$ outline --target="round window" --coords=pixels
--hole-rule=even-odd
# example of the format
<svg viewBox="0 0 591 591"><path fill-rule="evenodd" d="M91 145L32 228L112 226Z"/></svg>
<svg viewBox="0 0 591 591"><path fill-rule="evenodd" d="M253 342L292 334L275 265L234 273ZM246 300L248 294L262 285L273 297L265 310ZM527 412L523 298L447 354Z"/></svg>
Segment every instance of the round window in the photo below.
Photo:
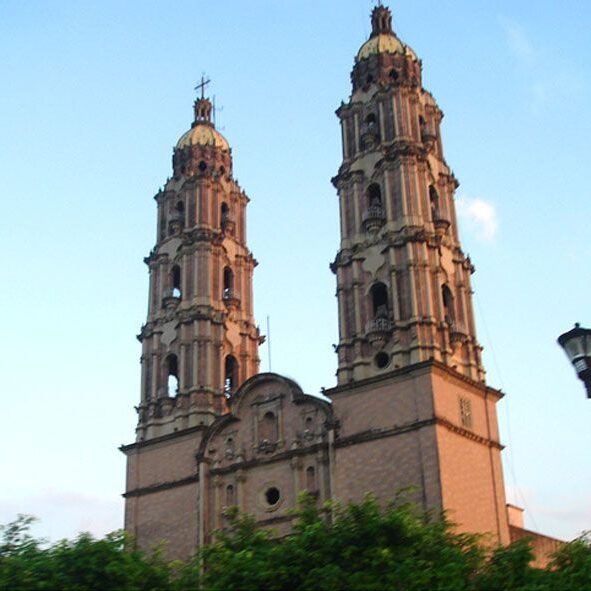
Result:
<svg viewBox="0 0 591 591"><path fill-rule="evenodd" d="M374 360L376 365L379 369L382 369L388 366L390 362L390 358L388 354L384 352L381 352L376 355Z"/></svg>
<svg viewBox="0 0 591 591"><path fill-rule="evenodd" d="M275 487L270 487L265 493L265 498L267 502L270 506L276 505L279 502L280 498L280 491Z"/></svg>

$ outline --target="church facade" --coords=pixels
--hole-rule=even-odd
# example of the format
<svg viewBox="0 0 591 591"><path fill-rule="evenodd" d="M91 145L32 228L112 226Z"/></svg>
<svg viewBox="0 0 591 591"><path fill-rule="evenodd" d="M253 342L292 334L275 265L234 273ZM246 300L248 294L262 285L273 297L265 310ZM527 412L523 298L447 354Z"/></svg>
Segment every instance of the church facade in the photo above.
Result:
<svg viewBox="0 0 591 591"><path fill-rule="evenodd" d="M460 247L453 195L458 185L444 158L440 126L443 115L431 94L422 88L420 59L393 31L390 10L380 5L372 11L372 34L358 51L351 76L352 96L336 110L341 124L343 161L333 181L340 204L340 246L331 268L336 277L339 326L337 385L325 391L328 401L304 394L296 382L276 374L259 373L258 347L262 340L253 318L252 281L256 262L245 241L247 196L233 178L231 148L212 123L211 104L203 93L195 102L193 127L179 139L173 154L173 175L156 197L158 216L157 243L146 260L150 273L148 318L139 335L142 346L142 377L136 441L121 448L127 457L125 527L145 548L166 540L171 557L187 558L225 524L224 509L234 505L280 533L289 532L299 492L306 489L321 503L327 500L359 501L370 491L387 503L402 489L424 510L446 511L461 531L487 533L491 541L505 544L510 541L496 409L501 393L487 385L473 316L470 277L475 269Z"/></svg>

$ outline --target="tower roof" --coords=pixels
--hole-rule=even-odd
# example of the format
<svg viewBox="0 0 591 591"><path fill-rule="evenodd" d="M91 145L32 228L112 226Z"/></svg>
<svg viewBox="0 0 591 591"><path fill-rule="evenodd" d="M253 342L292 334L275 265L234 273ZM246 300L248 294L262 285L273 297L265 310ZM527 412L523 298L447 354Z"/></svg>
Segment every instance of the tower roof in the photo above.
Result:
<svg viewBox="0 0 591 591"><path fill-rule="evenodd" d="M356 63L373 55L383 53L389 53L405 55L413 59L419 61L414 51L397 37L392 28L392 18L390 9L382 5L378 5L373 9L371 17L372 25L372 32L369 39L361 47L356 57Z"/></svg>
<svg viewBox="0 0 591 591"><path fill-rule="evenodd" d="M204 89L209 80L205 81L203 77L201 83L196 88L201 88L201 97L195 100L194 107L194 120L190 130L183 134L178 141L176 145L177 150L193 145L211 146L219 149L223 151L230 151L229 144L222 134L216 130L212 118L213 105L209 99L204 96Z"/></svg>
<svg viewBox="0 0 591 591"><path fill-rule="evenodd" d="M212 124L208 125L202 124L197 124L181 136L176 145L176 149L184 148L193 145L211 146L219 149L223 151L229 151L230 149L227 141L222 134L217 131Z"/></svg>

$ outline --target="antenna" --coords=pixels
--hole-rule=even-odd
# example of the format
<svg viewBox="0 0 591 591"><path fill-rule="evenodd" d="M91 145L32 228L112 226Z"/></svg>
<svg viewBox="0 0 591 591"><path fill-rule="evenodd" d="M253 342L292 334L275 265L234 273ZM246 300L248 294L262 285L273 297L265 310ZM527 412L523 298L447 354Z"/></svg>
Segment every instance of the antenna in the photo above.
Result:
<svg viewBox="0 0 591 591"><path fill-rule="evenodd" d="M216 119L216 115L219 110L220 112L224 110L224 107L218 107L216 104L216 97L217 96L213 95L212 104L213 102L213 121L214 127L217 127Z"/></svg>
<svg viewBox="0 0 591 591"><path fill-rule="evenodd" d="M270 321L270 317L271 316L267 315L267 338L268 360L268 370L270 374L272 370L271 359L271 342Z"/></svg>

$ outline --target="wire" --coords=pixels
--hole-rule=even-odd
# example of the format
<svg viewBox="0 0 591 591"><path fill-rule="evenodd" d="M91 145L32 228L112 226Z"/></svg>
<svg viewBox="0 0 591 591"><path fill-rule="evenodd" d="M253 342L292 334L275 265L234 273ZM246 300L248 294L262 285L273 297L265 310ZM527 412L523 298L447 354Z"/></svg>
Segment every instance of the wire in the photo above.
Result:
<svg viewBox="0 0 591 591"><path fill-rule="evenodd" d="M513 449L510 414L509 405L510 397L504 399L505 418L509 448L509 452L507 455L508 463L514 489L519 499L529 518L533 524L536 531L540 531L533 513L528 506L524 495L518 484L516 473ZM476 291L474 291L474 296L482 322L492 357L494 366L498 376L502 391L506 391L504 382L491 336L481 304Z"/></svg>

